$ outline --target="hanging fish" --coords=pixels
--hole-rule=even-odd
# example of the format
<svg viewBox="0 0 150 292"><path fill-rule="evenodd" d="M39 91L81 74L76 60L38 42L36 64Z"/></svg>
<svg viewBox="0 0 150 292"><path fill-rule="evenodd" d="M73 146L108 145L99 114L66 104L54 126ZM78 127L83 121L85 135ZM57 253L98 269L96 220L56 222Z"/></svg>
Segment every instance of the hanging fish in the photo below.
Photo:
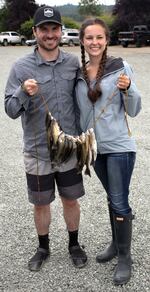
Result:
<svg viewBox="0 0 150 292"><path fill-rule="evenodd" d="M74 153L76 153L77 160L77 164L76 165L78 173L81 173L84 167L86 165L85 174L91 176L90 167L92 164L93 166L95 159L96 161L97 150L97 146L94 131L92 128L83 133L79 136L72 136L64 133L58 124L56 120L51 114L49 111L46 116L45 125L46 123L46 131L47 135L48 149L50 153L50 158L52 166L52 167L65 163L71 158Z"/></svg>
<svg viewBox="0 0 150 292"><path fill-rule="evenodd" d="M90 148L92 153L92 157L91 164L94 165L95 159L96 161L97 153L97 144L94 131L93 128L89 128L87 132L89 133L89 138Z"/></svg>

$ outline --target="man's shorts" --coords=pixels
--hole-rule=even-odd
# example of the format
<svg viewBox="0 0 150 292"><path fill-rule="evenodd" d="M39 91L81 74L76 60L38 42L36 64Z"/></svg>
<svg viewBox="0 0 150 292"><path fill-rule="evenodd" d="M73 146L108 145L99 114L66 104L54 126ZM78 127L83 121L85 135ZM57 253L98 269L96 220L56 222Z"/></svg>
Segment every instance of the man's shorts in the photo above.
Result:
<svg viewBox="0 0 150 292"><path fill-rule="evenodd" d="M82 174L77 174L77 169L75 168L76 162L76 156L73 157L66 163L61 164L59 167L52 169L49 161L40 160L32 156L28 153L24 153L24 160L27 182L28 194L29 202L35 205L47 205L51 203L55 198L55 186L57 185L59 195L69 200L73 200L77 199L85 194L85 190L84 190Z"/></svg>

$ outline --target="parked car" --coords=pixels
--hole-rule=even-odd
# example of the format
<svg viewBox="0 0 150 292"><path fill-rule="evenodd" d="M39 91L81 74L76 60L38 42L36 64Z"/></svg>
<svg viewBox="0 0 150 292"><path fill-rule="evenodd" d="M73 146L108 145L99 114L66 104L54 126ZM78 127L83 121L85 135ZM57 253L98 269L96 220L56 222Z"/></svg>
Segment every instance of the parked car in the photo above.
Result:
<svg viewBox="0 0 150 292"><path fill-rule="evenodd" d="M80 44L79 35L79 31L76 29L66 29L62 30L62 36L60 44L60 46L67 45L69 46L78 45Z"/></svg>
<svg viewBox="0 0 150 292"><path fill-rule="evenodd" d="M14 45L18 44L22 45L26 45L25 44L26 37L21 35L14 31L7 31L5 32L1 32L0 35L0 44L3 44L1 45L6 46L10 44Z"/></svg>
<svg viewBox="0 0 150 292"><path fill-rule="evenodd" d="M141 47L143 45L150 45L150 28L146 25L137 25L135 26L134 26L132 31L127 31L119 32L118 37L118 39L121 45L126 48L130 45L136 45L136 47Z"/></svg>
<svg viewBox="0 0 150 292"><path fill-rule="evenodd" d="M27 41L25 42L27 46L30 46L38 44L37 43L36 39L27 39L29 40L25 40Z"/></svg>

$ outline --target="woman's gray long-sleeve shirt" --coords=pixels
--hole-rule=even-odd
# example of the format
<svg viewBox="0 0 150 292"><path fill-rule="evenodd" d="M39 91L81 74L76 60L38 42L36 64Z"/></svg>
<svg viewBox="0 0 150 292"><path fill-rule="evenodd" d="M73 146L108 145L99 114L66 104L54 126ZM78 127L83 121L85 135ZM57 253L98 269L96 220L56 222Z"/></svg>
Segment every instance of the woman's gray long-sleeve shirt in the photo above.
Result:
<svg viewBox="0 0 150 292"><path fill-rule="evenodd" d="M41 57L35 48L34 52L16 61L16 63L12 66L6 86L5 95L5 110L9 117L15 119L21 116L23 132L24 147L24 151L29 153L36 158L37 154L36 146L38 150L38 158L44 160L49 160L49 155L47 145L46 129L45 124L46 111L45 102L51 113L56 119L65 133L72 135L76 135L77 133L75 117L75 105L73 95L77 71L79 67L79 62L77 57L62 51L60 51L58 59L54 62L47 62ZM31 97L22 90L21 84L28 79L35 79L39 85L39 91L35 96Z"/></svg>

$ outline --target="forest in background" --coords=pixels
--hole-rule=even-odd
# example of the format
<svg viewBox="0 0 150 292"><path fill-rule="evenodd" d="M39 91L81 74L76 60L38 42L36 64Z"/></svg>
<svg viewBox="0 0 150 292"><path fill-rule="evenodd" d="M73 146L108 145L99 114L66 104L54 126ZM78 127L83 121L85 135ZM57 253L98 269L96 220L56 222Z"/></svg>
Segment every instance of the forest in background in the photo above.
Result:
<svg viewBox="0 0 150 292"><path fill-rule="evenodd" d="M82 21L84 17L83 16L79 14L78 7L77 5L69 4L65 4L67 5L59 6L54 6L57 7L60 12L62 16L67 17L69 17L76 21ZM106 6L108 5L101 5L101 8L104 13L112 13L112 10L114 6L112 5Z"/></svg>
<svg viewBox="0 0 150 292"><path fill-rule="evenodd" d="M79 5L68 4L61 6L53 6L58 8L61 13L64 26L70 28L79 28L83 20L88 17L99 17L105 21L110 29L116 36L119 31L123 31L132 30L134 25L150 25L150 0L116 0L114 5L106 6L108 5L100 5L98 0L79 0ZM0 0L0 31L13 30L17 31L23 34L27 37L32 36L33 16L36 10L39 6L35 0Z"/></svg>

